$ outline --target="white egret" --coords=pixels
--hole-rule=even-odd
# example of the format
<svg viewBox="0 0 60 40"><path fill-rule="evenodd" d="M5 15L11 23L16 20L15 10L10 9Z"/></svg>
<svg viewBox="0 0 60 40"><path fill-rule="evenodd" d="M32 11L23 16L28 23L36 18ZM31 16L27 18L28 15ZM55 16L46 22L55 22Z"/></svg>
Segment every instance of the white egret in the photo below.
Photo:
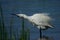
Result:
<svg viewBox="0 0 60 40"><path fill-rule="evenodd" d="M51 24L52 18L48 15L50 14L44 13L38 13L34 14L32 16L28 16L24 14L13 14L19 17L21 17L28 20L30 22L34 25L36 25L37 28L40 29L40 36L41 38L42 34L41 30L44 30L49 28L53 28L53 26Z"/></svg>

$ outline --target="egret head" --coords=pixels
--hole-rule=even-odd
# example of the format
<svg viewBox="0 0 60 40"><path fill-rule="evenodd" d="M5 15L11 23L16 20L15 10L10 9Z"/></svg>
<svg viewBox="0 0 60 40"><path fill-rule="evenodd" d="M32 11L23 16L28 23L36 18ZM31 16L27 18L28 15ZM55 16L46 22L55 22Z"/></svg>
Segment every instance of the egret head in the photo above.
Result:
<svg viewBox="0 0 60 40"><path fill-rule="evenodd" d="M17 16L18 17L27 19L29 17L27 15L23 14L11 14Z"/></svg>

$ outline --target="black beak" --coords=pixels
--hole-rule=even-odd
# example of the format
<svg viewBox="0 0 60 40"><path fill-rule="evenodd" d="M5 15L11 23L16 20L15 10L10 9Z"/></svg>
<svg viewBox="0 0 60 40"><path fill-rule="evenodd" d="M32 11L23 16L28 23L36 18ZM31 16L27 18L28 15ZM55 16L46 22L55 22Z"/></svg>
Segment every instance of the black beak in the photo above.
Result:
<svg viewBox="0 0 60 40"><path fill-rule="evenodd" d="M17 15L15 14L10 14L13 15Z"/></svg>
<svg viewBox="0 0 60 40"><path fill-rule="evenodd" d="M20 17L15 14L10 14L18 17Z"/></svg>

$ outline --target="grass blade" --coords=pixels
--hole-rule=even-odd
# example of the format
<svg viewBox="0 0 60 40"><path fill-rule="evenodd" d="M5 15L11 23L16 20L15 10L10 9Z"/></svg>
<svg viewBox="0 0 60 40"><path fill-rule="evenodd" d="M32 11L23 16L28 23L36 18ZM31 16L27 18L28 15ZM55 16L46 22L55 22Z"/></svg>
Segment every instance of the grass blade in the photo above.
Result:
<svg viewBox="0 0 60 40"><path fill-rule="evenodd" d="M1 31L0 34L1 35L0 38L1 36L0 40L8 40L7 33L6 29L5 28L4 20L2 8L1 3L0 4L0 18L1 16L0 21L0 29Z"/></svg>
<svg viewBox="0 0 60 40"><path fill-rule="evenodd" d="M24 28L24 18L22 18L22 31L20 35L20 39L18 40L30 40L30 33L28 27L26 31Z"/></svg>
<svg viewBox="0 0 60 40"><path fill-rule="evenodd" d="M15 36L12 28L13 26L14 17L12 16L11 15L10 24L10 40L15 40Z"/></svg>

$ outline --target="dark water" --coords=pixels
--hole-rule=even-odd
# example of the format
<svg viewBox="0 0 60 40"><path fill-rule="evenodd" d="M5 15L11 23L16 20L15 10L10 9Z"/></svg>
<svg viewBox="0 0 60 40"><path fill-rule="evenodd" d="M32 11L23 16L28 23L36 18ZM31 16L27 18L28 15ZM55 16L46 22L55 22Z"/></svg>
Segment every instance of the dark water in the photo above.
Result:
<svg viewBox="0 0 60 40"><path fill-rule="evenodd" d="M50 29L43 31L43 35L47 36L49 38L53 38L55 40L60 40L60 0L0 0L1 4L2 2L2 7L4 16L5 20L4 18L5 22L5 25L8 31L9 34L9 28L10 30L9 26L10 18L11 18L11 14L23 13L28 15L32 15L32 14L41 12L42 13L50 13L50 16L54 18L55 20L53 22L54 27L55 25L54 29ZM33 27L30 23L26 21L25 24L26 22L25 26L29 26L29 25L31 26L27 28L30 28L31 33L30 38L31 40L35 40L39 38L39 29ZM19 31L21 28L20 29L21 23L20 22L21 20L20 19L14 16L14 20L13 29L17 35L17 32L19 35Z"/></svg>

